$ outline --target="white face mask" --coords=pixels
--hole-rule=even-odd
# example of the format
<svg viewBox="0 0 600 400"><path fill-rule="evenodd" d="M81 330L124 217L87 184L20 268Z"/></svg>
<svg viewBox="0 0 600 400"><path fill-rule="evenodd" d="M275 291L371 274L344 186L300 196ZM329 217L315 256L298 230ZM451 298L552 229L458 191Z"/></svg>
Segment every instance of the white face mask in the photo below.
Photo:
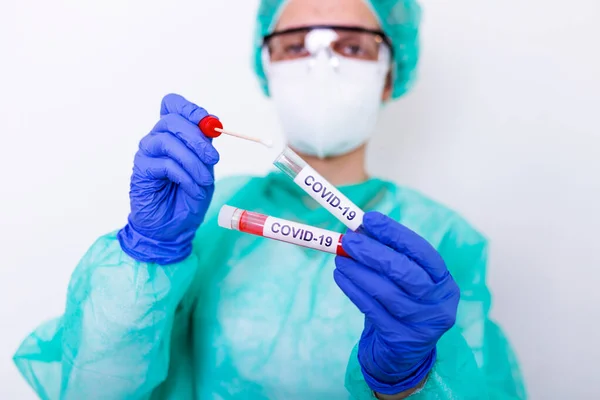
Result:
<svg viewBox="0 0 600 400"><path fill-rule="evenodd" d="M376 61L366 61L347 58L333 54L328 47L323 46L314 56L290 61L269 62L266 50L263 54L263 61L268 78L270 94L275 104L285 134L290 146L302 153L322 158L341 155L351 151L368 141L374 131L382 101L382 96L389 67L390 59L389 50L383 45L381 49L385 53ZM323 38L331 42L331 36Z"/></svg>

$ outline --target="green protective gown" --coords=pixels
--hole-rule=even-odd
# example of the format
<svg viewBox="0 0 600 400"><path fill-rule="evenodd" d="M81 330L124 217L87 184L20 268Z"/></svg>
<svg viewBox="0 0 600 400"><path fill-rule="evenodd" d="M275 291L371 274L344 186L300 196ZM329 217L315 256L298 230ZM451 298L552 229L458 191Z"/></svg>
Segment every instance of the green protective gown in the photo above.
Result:
<svg viewBox="0 0 600 400"><path fill-rule="evenodd" d="M265 177L234 177L219 181L210 211L196 236L193 255L178 264L162 266L134 261L120 249L115 233L101 237L84 256L71 277L64 316L44 324L24 340L13 359L19 370L42 399L316 399L374 399L362 376L355 349L363 327L363 316L333 281L334 255L220 228L216 216L221 205L226 204L341 232L346 229L282 173L273 173ZM525 399L525 391L513 352L498 326L487 318L491 298L485 280L487 241L455 213L415 192L378 179L340 189L363 210L377 210L391 216L423 236L439 250L463 292L456 324L438 343L438 359L422 391L410 398L418 399Z"/></svg>

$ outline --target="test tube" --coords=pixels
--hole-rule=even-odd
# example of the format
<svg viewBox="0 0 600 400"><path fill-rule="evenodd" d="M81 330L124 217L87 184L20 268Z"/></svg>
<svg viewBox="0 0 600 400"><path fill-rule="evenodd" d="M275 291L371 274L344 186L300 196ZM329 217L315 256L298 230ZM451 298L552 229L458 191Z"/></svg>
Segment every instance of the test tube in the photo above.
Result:
<svg viewBox="0 0 600 400"><path fill-rule="evenodd" d="M342 256L349 257L342 247L342 242L343 234L295 222L241 209L224 204L220 210L218 217L218 225L224 228L243 232L309 248Z"/></svg>
<svg viewBox="0 0 600 400"><path fill-rule="evenodd" d="M274 160L274 165L287 175L301 188L340 221L353 231L357 231L363 222L364 212L339 191L335 186L331 184L311 167L299 156L287 146L284 151Z"/></svg>

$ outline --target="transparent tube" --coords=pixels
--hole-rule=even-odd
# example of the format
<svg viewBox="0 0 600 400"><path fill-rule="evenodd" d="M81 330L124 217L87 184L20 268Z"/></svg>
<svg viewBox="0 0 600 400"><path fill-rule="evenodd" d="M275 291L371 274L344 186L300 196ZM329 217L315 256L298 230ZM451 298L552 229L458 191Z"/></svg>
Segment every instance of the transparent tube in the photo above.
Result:
<svg viewBox="0 0 600 400"><path fill-rule="evenodd" d="M224 228L243 232L309 248L326 252L342 256L348 257L342 246L342 242L343 234L303 224L296 222L273 217L262 214L224 205L221 209L218 216L218 224Z"/></svg>
<svg viewBox="0 0 600 400"><path fill-rule="evenodd" d="M274 162L274 165L291 178L293 179L308 165L305 161L292 150L287 146L282 153L278 156Z"/></svg>
<svg viewBox="0 0 600 400"><path fill-rule="evenodd" d="M284 151L278 156L274 162L275 166L287 175L304 191L349 228L357 232L363 223L364 212L339 191L338 189L319 174L311 167L299 156L287 146Z"/></svg>

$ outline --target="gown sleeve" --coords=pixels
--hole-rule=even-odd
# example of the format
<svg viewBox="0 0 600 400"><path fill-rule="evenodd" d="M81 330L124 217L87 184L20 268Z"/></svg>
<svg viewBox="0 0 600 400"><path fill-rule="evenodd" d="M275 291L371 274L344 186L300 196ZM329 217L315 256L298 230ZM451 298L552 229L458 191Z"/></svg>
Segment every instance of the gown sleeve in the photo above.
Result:
<svg viewBox="0 0 600 400"><path fill-rule="evenodd" d="M184 325L189 321L190 308L185 296L198 271L198 254L203 249L197 249L186 259L178 263L165 266L137 261L123 252L117 239L117 231L98 239L81 259L70 280L64 314L60 317L42 324L24 339L13 358L17 368L39 397L44 400L63 399L118 399L191 398L193 387L190 371L192 362L181 357L190 357L184 336L190 334ZM235 189L241 179L229 178L217 183L213 203L219 203ZM177 362L170 362L174 354Z"/></svg>
<svg viewBox="0 0 600 400"><path fill-rule="evenodd" d="M166 378L169 363L171 334L175 312L189 285L196 270L196 258L192 255L180 263L164 266L135 261L121 250L115 232L98 239L80 261L73 274L68 288L66 308L63 316L41 325L24 340L14 357L15 364L24 377L41 399L76 399L95 398L118 399L148 399L155 388Z"/></svg>

